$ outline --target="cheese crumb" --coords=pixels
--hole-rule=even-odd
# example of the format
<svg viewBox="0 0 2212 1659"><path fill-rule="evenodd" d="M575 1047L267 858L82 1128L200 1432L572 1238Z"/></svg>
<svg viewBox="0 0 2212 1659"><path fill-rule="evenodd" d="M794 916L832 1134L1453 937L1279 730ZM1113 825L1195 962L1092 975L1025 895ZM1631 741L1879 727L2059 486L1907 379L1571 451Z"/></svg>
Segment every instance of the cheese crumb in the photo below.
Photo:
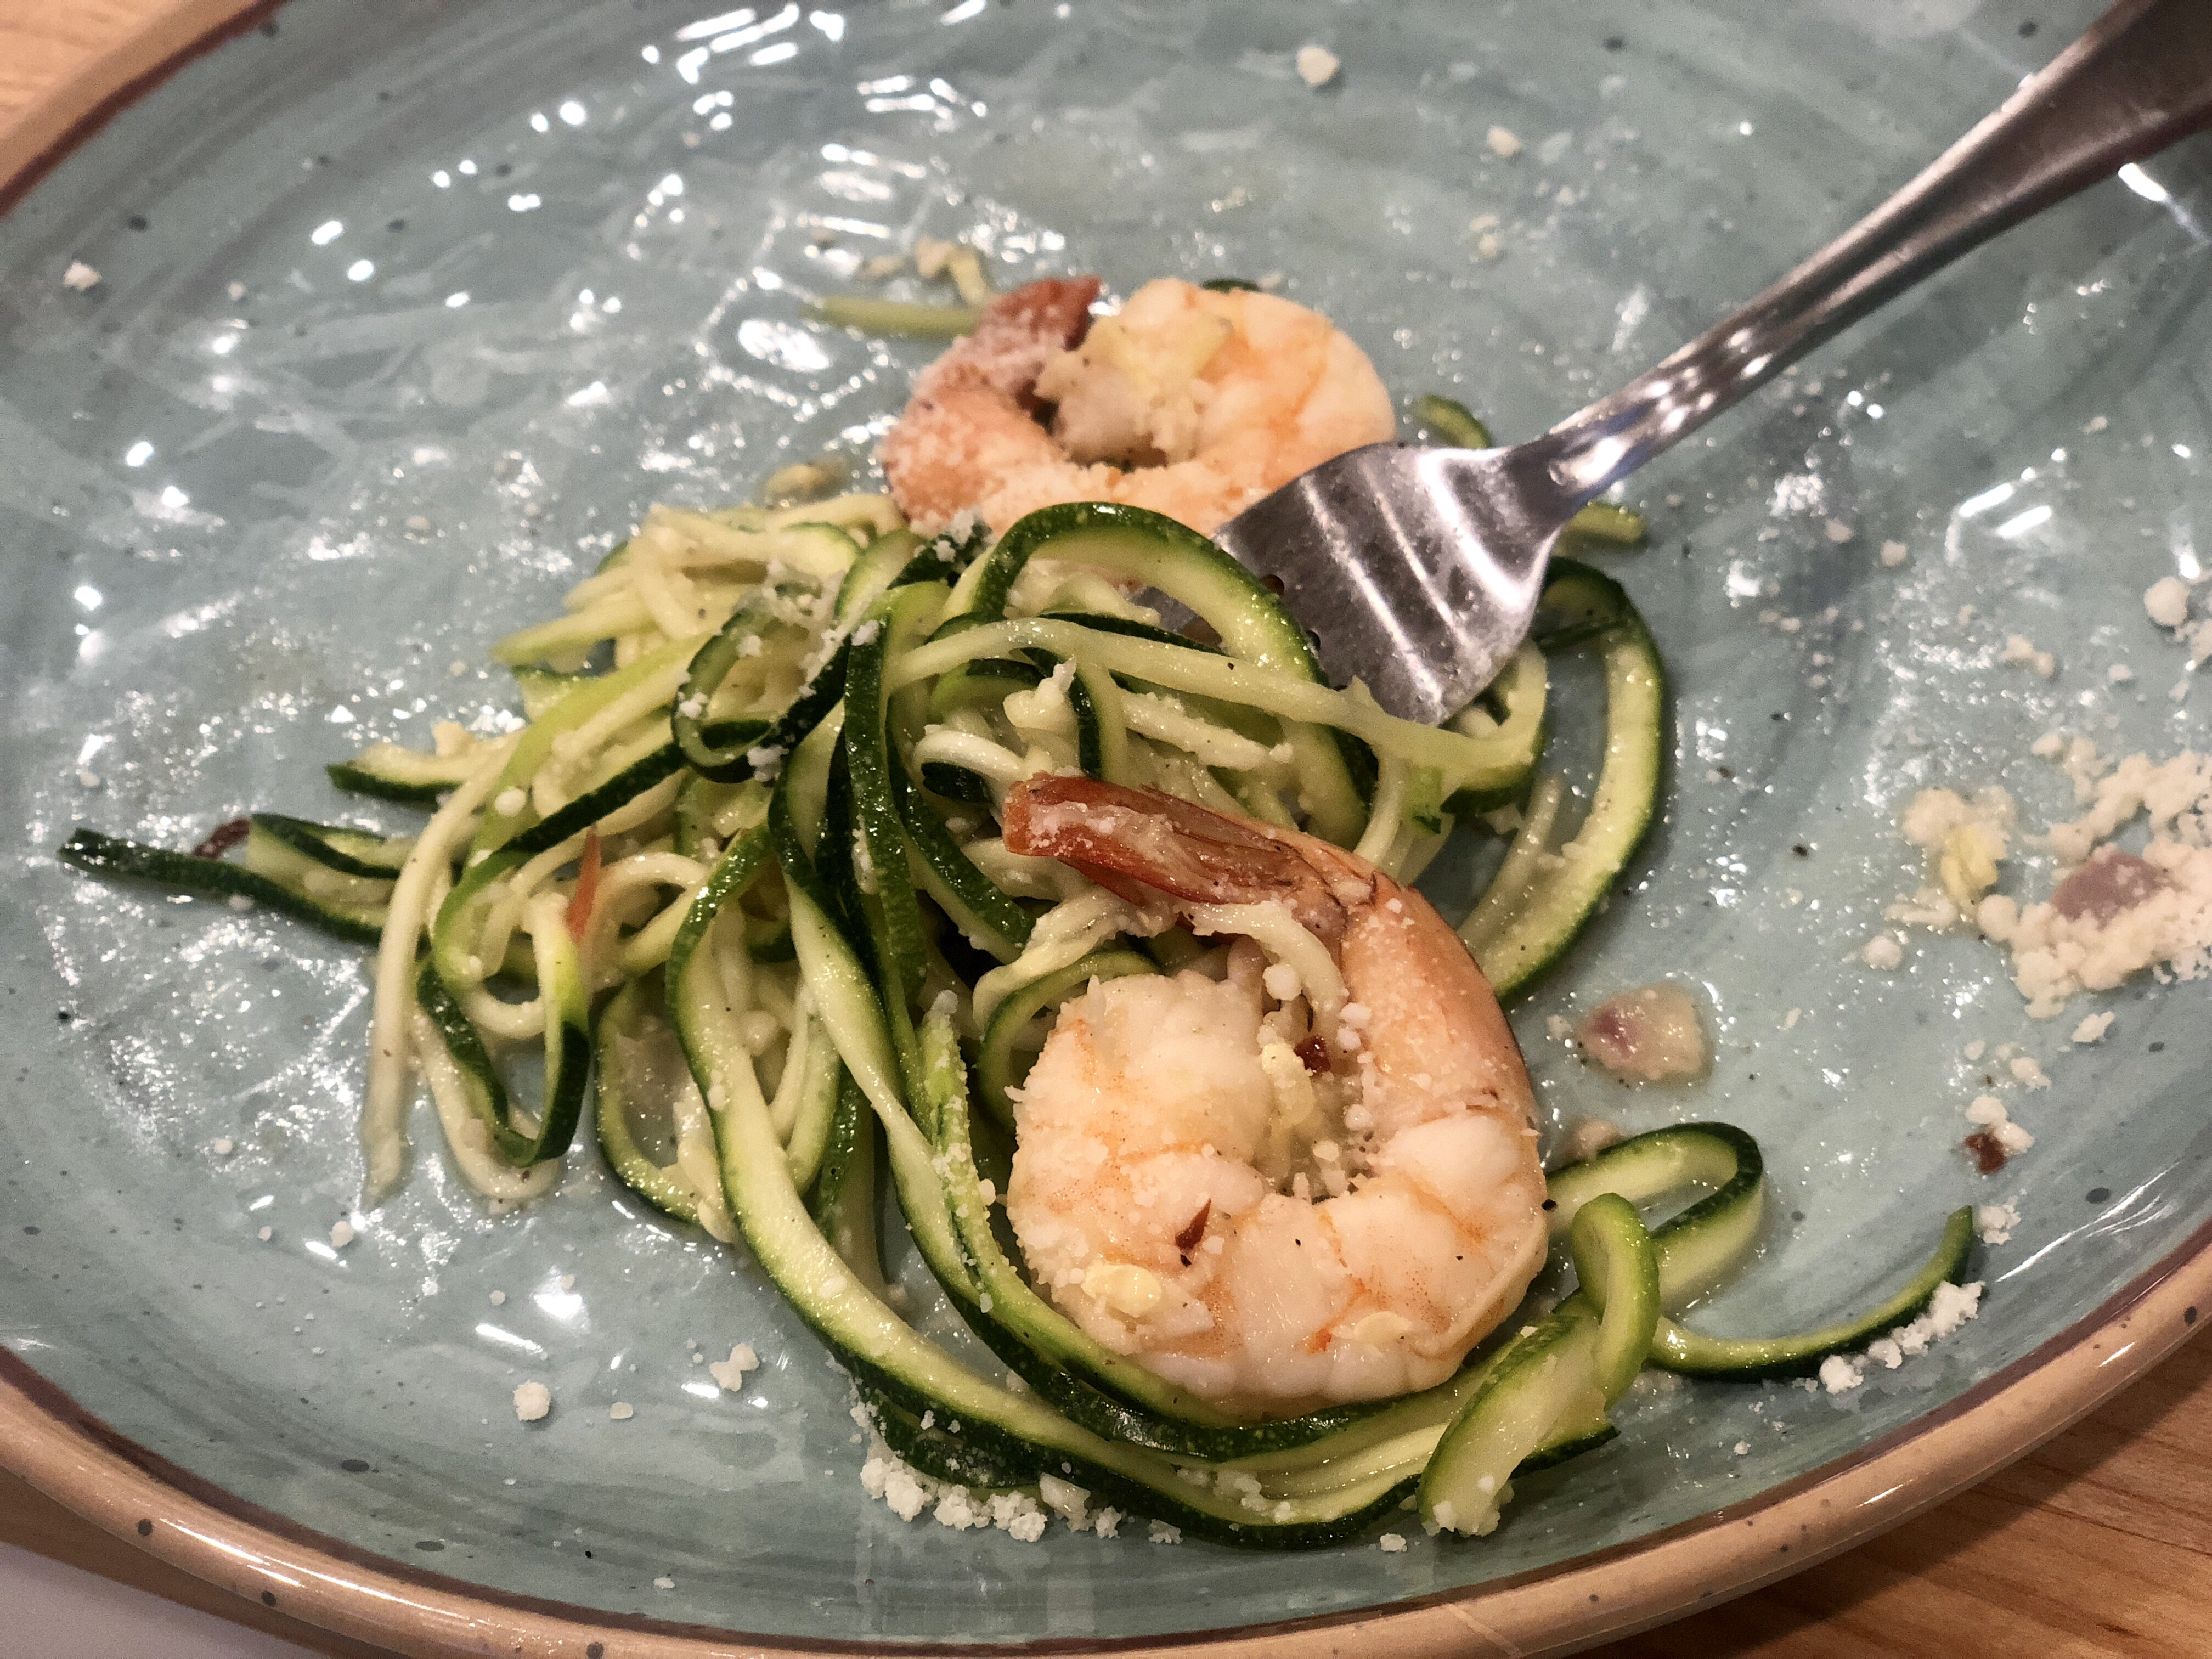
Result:
<svg viewBox="0 0 2212 1659"><path fill-rule="evenodd" d="M234 1143L228 1137L219 1137L211 1144L211 1149L217 1157L228 1157L234 1152Z"/></svg>
<svg viewBox="0 0 2212 1659"><path fill-rule="evenodd" d="M1747 1441L1740 1441L1735 1443L1732 1449L1734 1455L1740 1457L1748 1455L1751 1449L1750 1443Z"/></svg>
<svg viewBox="0 0 2212 1659"><path fill-rule="evenodd" d="M2190 605L2190 587L2186 582L2176 576L2166 576L2153 583L2144 592L2144 605L2149 618L2159 626L2177 629L2187 623Z"/></svg>
<svg viewBox="0 0 2212 1659"><path fill-rule="evenodd" d="M356 1235L354 1228L348 1221L342 1219L333 1224L330 1231L329 1240L333 1249L343 1249L353 1242Z"/></svg>
<svg viewBox="0 0 2212 1659"><path fill-rule="evenodd" d="M100 271L82 261L72 260L64 271L62 279L64 285L73 291L86 292L99 285L103 279Z"/></svg>
<svg viewBox="0 0 2212 1659"><path fill-rule="evenodd" d="M514 1389L513 1396L514 1411L519 1421L533 1422L544 1419L552 1407L552 1397L546 1385L535 1382L525 1382Z"/></svg>
<svg viewBox="0 0 2212 1659"><path fill-rule="evenodd" d="M502 1305L507 1298L506 1294L503 1290L495 1290L489 1293L489 1300L493 1305Z"/></svg>
<svg viewBox="0 0 2212 1659"><path fill-rule="evenodd" d="M1406 1553L1408 1547L1407 1540L1402 1535L1393 1533L1386 1533L1378 1539L1378 1547L1382 1553Z"/></svg>
<svg viewBox="0 0 2212 1659"><path fill-rule="evenodd" d="M759 1368L760 1362L753 1348L749 1344L740 1343L733 1346L727 1359L708 1364L708 1373L719 1388L726 1392L735 1393L742 1389L744 1376L747 1372Z"/></svg>
<svg viewBox="0 0 2212 1659"><path fill-rule="evenodd" d="M1176 1545L1180 1543L1182 1535L1179 1528L1170 1523L1156 1520L1148 1522L1148 1540L1158 1545Z"/></svg>
<svg viewBox="0 0 2212 1659"><path fill-rule="evenodd" d="M1975 1220L1978 1234L1984 1243L1993 1245L2006 1243L2021 1221L2019 1212L2014 1203L2007 1202L1980 1206L1976 1210Z"/></svg>
<svg viewBox="0 0 2212 1659"><path fill-rule="evenodd" d="M616 1421L628 1421L635 1416L634 1407L627 1402L618 1401L611 1405L608 1413L610 1419Z"/></svg>
<svg viewBox="0 0 2212 1659"><path fill-rule="evenodd" d="M1861 954L1867 966L1878 971L1891 971L1900 966L1904 958L1903 946L1893 936L1883 933L1866 941Z"/></svg>
<svg viewBox="0 0 2212 1659"><path fill-rule="evenodd" d="M2070 1039L2075 1044L2089 1044L2102 1041L2116 1019L2116 1013L2109 1011L2087 1017L2075 1026Z"/></svg>
<svg viewBox="0 0 2212 1659"><path fill-rule="evenodd" d="M653 1581L655 1588L665 1591L675 1589L677 1582L671 1577L659 1576Z"/></svg>
<svg viewBox="0 0 2212 1659"><path fill-rule="evenodd" d="M1824 531L1827 541L1838 545L1849 543L1856 533L1851 526L1838 520L1830 519L1825 521Z"/></svg>
<svg viewBox="0 0 2212 1659"><path fill-rule="evenodd" d="M257 1237L262 1242L270 1242L273 1237L273 1227L265 1225L259 1229Z"/></svg>
<svg viewBox="0 0 2212 1659"><path fill-rule="evenodd" d="M2029 667L2038 677L2047 679L2052 678L2057 671L2057 661L2054 654L2036 647L2032 640L2022 635L2008 635L1998 659L2003 665Z"/></svg>
<svg viewBox="0 0 2212 1659"><path fill-rule="evenodd" d="M2019 1056L2011 1061L2009 1069L2014 1079L2032 1090L2050 1088L2050 1080L2038 1060L2029 1056Z"/></svg>
<svg viewBox="0 0 2212 1659"><path fill-rule="evenodd" d="M1298 49L1295 59L1297 73L1308 86L1317 88L1328 84L1339 72L1341 62L1338 56L1319 44L1309 44Z"/></svg>
<svg viewBox="0 0 2212 1659"><path fill-rule="evenodd" d="M1880 562L1886 568L1894 568L1903 564L1909 556L1909 548L1905 543L1892 540L1883 542L1879 552Z"/></svg>
<svg viewBox="0 0 2212 1659"><path fill-rule="evenodd" d="M1485 141L1487 148L1495 155L1502 159L1510 159L1517 155L1524 147L1522 140L1510 131L1500 125L1493 125L1488 128Z"/></svg>

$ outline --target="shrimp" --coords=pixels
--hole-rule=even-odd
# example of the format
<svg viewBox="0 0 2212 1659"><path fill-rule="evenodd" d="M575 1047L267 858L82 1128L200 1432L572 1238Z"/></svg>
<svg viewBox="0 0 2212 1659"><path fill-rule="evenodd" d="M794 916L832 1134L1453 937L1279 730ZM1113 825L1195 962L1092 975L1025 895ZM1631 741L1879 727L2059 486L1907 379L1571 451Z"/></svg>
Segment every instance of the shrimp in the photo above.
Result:
<svg viewBox="0 0 2212 1659"><path fill-rule="evenodd" d="M1034 1282L1094 1339L1236 1415L1259 1418L1395 1395L1441 1382L1519 1302L1545 1257L1547 1232L1532 1091L1518 1048L1487 983L1454 933L1423 899L1348 853L1304 835L1225 817L1164 794L1050 774L1018 784L1005 803L1005 842L1014 852L1061 860L1138 908L1146 924L1232 934L1224 980L1194 971L1099 981L1063 1006L1016 1101L1018 1134L1006 1211Z"/></svg>
<svg viewBox="0 0 2212 1659"><path fill-rule="evenodd" d="M1327 459L1395 435L1392 402L1370 362L1357 345L1315 312L1261 292L1213 292L1169 277L1139 288L1118 314L1090 323L1097 278L1036 282L994 301L973 335L956 343L919 376L907 410L882 443L880 456L895 500L917 527L934 532L965 510L998 531L1042 506L1079 501L1115 501L1159 511L1207 535L1239 510Z"/></svg>

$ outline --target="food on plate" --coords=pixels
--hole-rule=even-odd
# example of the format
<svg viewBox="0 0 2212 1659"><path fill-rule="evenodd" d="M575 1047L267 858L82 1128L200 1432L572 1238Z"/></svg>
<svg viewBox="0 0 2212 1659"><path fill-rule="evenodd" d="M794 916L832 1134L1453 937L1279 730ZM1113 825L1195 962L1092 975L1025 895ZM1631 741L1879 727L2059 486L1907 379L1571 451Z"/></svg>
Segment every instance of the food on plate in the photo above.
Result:
<svg viewBox="0 0 2212 1659"><path fill-rule="evenodd" d="M1045 773L1010 790L1001 811L1009 849L1067 864L1135 907L1130 933L1182 924L1198 938L1231 937L1222 979L1194 971L1103 981L1063 1006L1019 1093L1006 1212L1033 1279L1091 1335L1214 1404L1246 1414L1390 1397L1440 1383L1522 1298L1546 1254L1534 1095L1509 1026L1467 950L1421 895L1324 841L1212 812L1159 793Z"/></svg>
<svg viewBox="0 0 2212 1659"><path fill-rule="evenodd" d="M1682 987L1663 981L1608 998L1590 1012L1575 1034L1583 1053L1624 1081L1651 1082L1695 1078L1705 1073L1709 1060L1707 1044L1697 1003Z"/></svg>
<svg viewBox="0 0 2212 1659"><path fill-rule="evenodd" d="M82 870L265 905L378 949L362 1138L371 1199L403 1177L416 1088L426 1085L452 1165L498 1209L542 1199L585 1124L617 1175L673 1221L744 1249L852 1377L874 1446L861 1478L897 1510L1038 1537L1048 1510L1108 1534L1130 1512L1168 1534L1283 1547L1349 1538L1413 1503L1431 1532L1494 1529L1518 1471L1571 1458L1613 1436L1612 1410L1647 1364L1716 1377L1801 1375L1906 1322L1965 1268L1973 1218L1961 1210L1916 1279L1867 1315L1796 1337L1712 1339L1680 1318L1755 1247L1766 1199L1757 1144L1720 1123L1585 1139L1548 1176L1538 1164L1529 1082L1498 1001L1561 961L1642 842L1661 792L1666 711L1658 650L1620 583L1569 558L1553 561L1534 635L1474 707L1432 728L1324 682L1298 619L1200 531L1316 460L1392 432L1391 407L1366 360L1323 319L1265 295L1157 282L1094 326L1095 278L1054 278L1000 298L921 381L883 456L893 493L703 510L657 505L549 620L498 641L521 708L508 729L439 726L428 751L377 743L329 770L339 788L428 811L406 835L257 813L179 853L78 830L61 855ZM1591 654L1605 686L1601 762L1580 817L1548 744L1553 661ZM1503 841L1495 875L1455 932L1413 887L1449 836ZM1526 1295L1551 1245L1574 1267L1571 1295ZM987 1370L927 1333L957 1321L995 1357ZM1456 442L1480 423L1438 399L1420 423ZM532 1107L509 1097L511 1060L543 1060ZM526 1383L517 1413L544 1415L550 1395ZM1641 1210L1705 1193L1655 1228Z"/></svg>
<svg viewBox="0 0 2212 1659"><path fill-rule="evenodd" d="M1035 282L992 301L972 333L921 374L904 415L881 446L890 493L915 526L933 532L963 512L1002 526L1047 505L1115 501L1164 513L1204 533L1324 459L1395 435L1392 401L1364 351L1315 312L1272 295L1242 289L1218 292L1169 277L1141 286L1118 313L1092 323L1089 308L1099 285L1089 278Z"/></svg>

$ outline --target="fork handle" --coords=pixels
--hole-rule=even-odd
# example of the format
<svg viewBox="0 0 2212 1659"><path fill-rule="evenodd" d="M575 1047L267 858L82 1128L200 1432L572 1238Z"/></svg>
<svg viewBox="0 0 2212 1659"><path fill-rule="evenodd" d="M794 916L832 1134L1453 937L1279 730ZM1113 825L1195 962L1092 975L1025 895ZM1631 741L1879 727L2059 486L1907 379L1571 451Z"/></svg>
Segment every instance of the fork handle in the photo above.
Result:
<svg viewBox="0 0 2212 1659"><path fill-rule="evenodd" d="M1911 182L1830 246L1635 381L1553 428L1549 466L1561 520L1618 479L1687 434L1892 296L2039 210L2212 124L2212 0L2118 0L2087 31Z"/></svg>

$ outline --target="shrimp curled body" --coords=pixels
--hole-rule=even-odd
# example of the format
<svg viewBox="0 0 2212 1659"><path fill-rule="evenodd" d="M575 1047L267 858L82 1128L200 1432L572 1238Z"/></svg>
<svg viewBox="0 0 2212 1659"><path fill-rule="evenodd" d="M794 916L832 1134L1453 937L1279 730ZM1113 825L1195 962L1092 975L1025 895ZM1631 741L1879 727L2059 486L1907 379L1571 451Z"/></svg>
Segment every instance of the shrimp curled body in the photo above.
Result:
<svg viewBox="0 0 2212 1659"><path fill-rule="evenodd" d="M1313 311L1262 292L1213 292L1167 277L1140 287L1117 314L1091 323L1097 278L1051 278L1030 283L992 302L975 329L921 374L904 415L881 444L881 459L894 498L917 529L935 532L966 509L998 531L1038 507L1066 501L1113 501L1151 508L1208 534L1243 507L1328 458L1395 435L1393 405L1370 362L1354 343Z"/></svg>
<svg viewBox="0 0 2212 1659"><path fill-rule="evenodd" d="M1218 815L1171 797L1065 775L1042 775L1014 788L1003 820L1009 848L1070 863L1162 924L1179 919L1197 932L1234 934L1224 980L1194 971L1100 981L1064 1006L1017 1099L1017 1143L1006 1210L1033 1279L1086 1333L1171 1381L1240 1416L1264 1417L1395 1395L1439 1383L1520 1301L1546 1253L1533 1093L1510 1029L1465 947L1425 901L1346 852L1309 836Z"/></svg>

